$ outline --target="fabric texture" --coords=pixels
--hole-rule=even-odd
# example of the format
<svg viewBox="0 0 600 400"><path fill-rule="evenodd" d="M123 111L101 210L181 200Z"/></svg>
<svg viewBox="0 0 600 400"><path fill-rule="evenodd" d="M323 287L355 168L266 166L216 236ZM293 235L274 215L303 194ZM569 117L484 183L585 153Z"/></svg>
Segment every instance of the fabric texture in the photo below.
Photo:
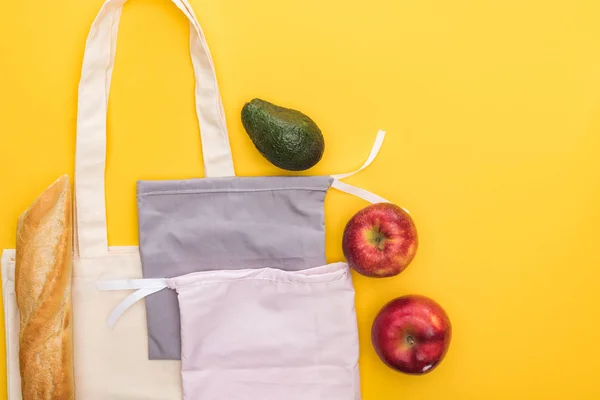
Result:
<svg viewBox="0 0 600 400"><path fill-rule="evenodd" d="M148 361L147 329L144 306L140 303L133 307L126 322L111 331L105 322L106 315L121 299L117 293L98 292L95 285L96 280L110 278L142 278L142 270L138 248L108 248L105 190L107 109L112 72L114 68L118 30L122 8L126 0L106 0L91 27L86 43L79 86L75 172L75 254L73 260L73 289L74 358L76 398L86 400L181 400L181 364L177 361ZM223 110L214 67L204 35L190 5L187 0L170 0L190 22L190 53L195 76L195 102L203 148L206 175L210 177L233 175L233 165Z"/></svg>
<svg viewBox="0 0 600 400"><path fill-rule="evenodd" d="M15 265L16 253L14 249L5 249L2 253L1 265L2 275L2 292L4 315L6 350L7 391L8 400L22 400L20 371L19 360L19 329L20 319L16 301L15 286Z"/></svg>
<svg viewBox="0 0 600 400"><path fill-rule="evenodd" d="M298 271L286 271L269 268L211 271L193 273L169 279L108 280L96 282L101 291L137 290L116 306L109 320L121 321L130 319L129 308L150 293L168 288L177 290L181 316L183 396L184 400L317 400L357 400L361 398L358 361L359 347L354 298L355 294L348 265L344 263L336 263ZM120 322L115 326L121 330Z"/></svg>
<svg viewBox="0 0 600 400"><path fill-rule="evenodd" d="M309 177L252 177L214 178L174 181L138 181L138 209L140 248L144 278L161 278L178 276L201 271L258 268L267 267L293 271L325 264L324 199L333 179L326 176ZM181 341L178 302L174 291L160 291L146 298L150 359L181 359Z"/></svg>
<svg viewBox="0 0 600 400"><path fill-rule="evenodd" d="M354 301L354 290L348 268L345 264L334 264L314 269L292 273L271 269L262 269L254 271L218 271L214 273L191 275L173 279L171 284L177 291L181 309L183 391L185 400L244 400L248 399L283 400L359 400L360 396L358 361L359 351L358 335Z"/></svg>
<svg viewBox="0 0 600 400"><path fill-rule="evenodd" d="M106 316L123 298L117 293L97 291L96 281L102 279L134 279L142 277L141 265L138 248L111 248L105 256L76 260L74 264L73 291L72 295L74 320L74 347L76 398L88 400L178 400L182 398L181 389L181 364L177 361L148 361L146 320L144 307L142 303L135 304L128 312L128 317L112 330L106 326Z"/></svg>

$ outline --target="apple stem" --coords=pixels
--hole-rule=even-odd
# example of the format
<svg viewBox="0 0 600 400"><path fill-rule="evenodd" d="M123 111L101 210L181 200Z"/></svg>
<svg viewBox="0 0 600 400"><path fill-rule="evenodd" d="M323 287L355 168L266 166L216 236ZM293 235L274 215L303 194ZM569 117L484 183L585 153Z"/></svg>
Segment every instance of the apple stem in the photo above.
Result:
<svg viewBox="0 0 600 400"><path fill-rule="evenodd" d="M408 337L407 335L406 342L407 342L409 346L413 346L415 343L415 342L414 338L410 335Z"/></svg>
<svg viewBox="0 0 600 400"><path fill-rule="evenodd" d="M377 249L381 251L382 249L383 251L383 245L382 247L383 242L383 238L382 238L379 233L374 239L375 243Z"/></svg>

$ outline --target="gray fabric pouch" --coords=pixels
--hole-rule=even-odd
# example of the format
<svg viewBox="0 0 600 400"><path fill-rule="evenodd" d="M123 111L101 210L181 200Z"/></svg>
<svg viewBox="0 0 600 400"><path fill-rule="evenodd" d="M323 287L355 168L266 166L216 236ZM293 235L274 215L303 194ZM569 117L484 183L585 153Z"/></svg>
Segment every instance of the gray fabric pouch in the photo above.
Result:
<svg viewBox="0 0 600 400"><path fill-rule="evenodd" d="M290 177L236 177L165 181L139 181L137 187L140 251L144 278L168 278L201 271L224 269L240 269L269 267L287 270L300 270L325 264L324 198L333 180L330 176ZM150 359L181 359L180 321L177 297L175 291L162 291L146 297L146 304Z"/></svg>

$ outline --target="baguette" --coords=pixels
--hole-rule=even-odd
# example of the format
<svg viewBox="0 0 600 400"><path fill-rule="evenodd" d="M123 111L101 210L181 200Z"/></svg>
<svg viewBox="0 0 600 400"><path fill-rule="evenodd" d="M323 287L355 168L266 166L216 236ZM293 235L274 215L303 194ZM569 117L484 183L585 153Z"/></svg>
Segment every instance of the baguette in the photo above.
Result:
<svg viewBox="0 0 600 400"><path fill-rule="evenodd" d="M19 218L17 229L15 284L16 299L20 315L19 354L22 400L74 400L73 348L72 331L71 284L72 266L72 211L69 178L63 175L42 193L30 207Z"/></svg>

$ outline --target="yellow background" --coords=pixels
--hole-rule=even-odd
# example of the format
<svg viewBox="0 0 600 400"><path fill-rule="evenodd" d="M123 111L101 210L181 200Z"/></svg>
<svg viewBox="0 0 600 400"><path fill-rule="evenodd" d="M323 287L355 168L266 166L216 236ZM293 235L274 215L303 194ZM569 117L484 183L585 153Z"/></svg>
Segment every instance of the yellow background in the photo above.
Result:
<svg viewBox="0 0 600 400"><path fill-rule="evenodd" d="M326 138L324 160L307 173L324 174L350 171L363 163L378 128L389 131L382 153L369 169L349 180L412 210L422 242L414 263L400 276L383 281L355 276L361 345L361 374L364 400L419 399L599 399L600 314L600 3L596 0L436 0L304 1L258 0L191 0L211 47L223 96L237 172L242 176L282 174L259 155L242 129L239 114L244 103L255 96L304 111L318 122ZM77 87L86 33L103 0L0 1L0 247L14 247L16 219L29 203L60 174L73 172ZM134 181L141 178L178 178L202 176L202 162L193 106L193 74L187 54L188 25L176 8L164 0L134 0L124 10L109 111L108 198L109 238L111 245L137 244ZM428 295L444 306L453 321L454 335L449 353L437 371L422 377L403 376L385 367L374 354L369 337L370 325L378 309L393 297L413 292ZM326 199L327 255L331 262L342 258L340 243L344 224L366 203L332 190ZM0 384L6 383L2 365Z"/></svg>

